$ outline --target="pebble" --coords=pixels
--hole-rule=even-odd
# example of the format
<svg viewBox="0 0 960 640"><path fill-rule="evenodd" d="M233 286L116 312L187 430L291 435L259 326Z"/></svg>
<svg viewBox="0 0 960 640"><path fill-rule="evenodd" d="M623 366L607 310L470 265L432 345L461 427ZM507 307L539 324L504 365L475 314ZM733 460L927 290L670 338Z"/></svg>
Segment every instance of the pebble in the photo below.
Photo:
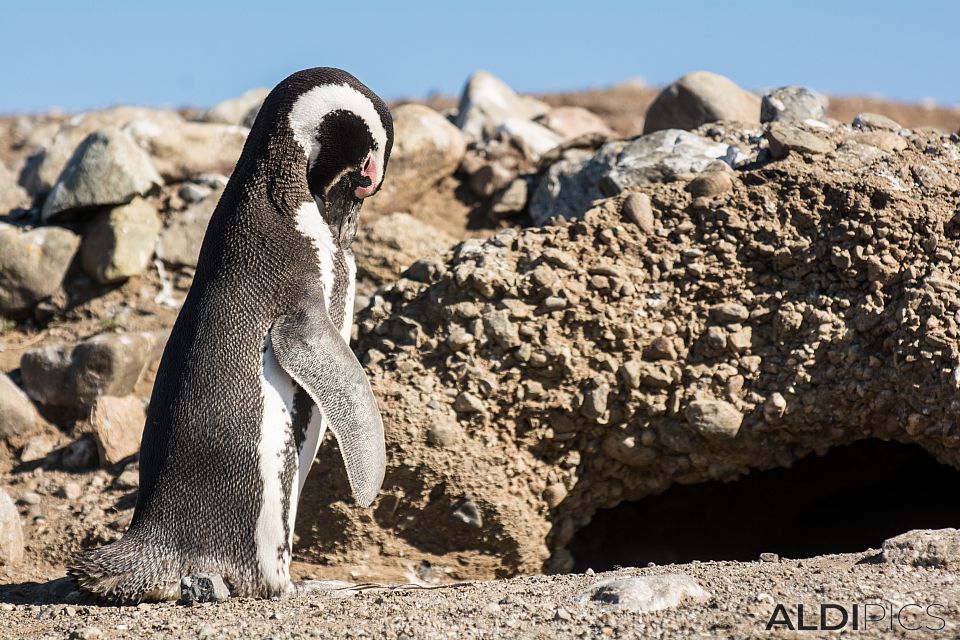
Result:
<svg viewBox="0 0 960 640"><path fill-rule="evenodd" d="M212 602L220 602L226 600L230 597L230 593L222 577L217 574L205 574L201 573L183 577L180 584L181 594L181 601L186 604Z"/></svg>
<svg viewBox="0 0 960 640"><path fill-rule="evenodd" d="M692 428L699 433L709 438L722 439L728 439L736 437L739 432L743 419L742 413L733 405L723 400L705 400L692 401L684 411L684 415Z"/></svg>
<svg viewBox="0 0 960 640"><path fill-rule="evenodd" d="M463 391L456 398L453 405L455 410L461 413L481 413L485 412L486 408L484 403L481 399L469 392Z"/></svg>
<svg viewBox="0 0 960 640"><path fill-rule="evenodd" d="M822 120L826 113L827 101L825 97L807 88L798 86L785 86L774 90L764 95L761 101L760 121L763 123L775 121L791 121L802 122L806 120Z"/></svg>
<svg viewBox="0 0 960 640"><path fill-rule="evenodd" d="M595 584L579 597L581 601L592 601L615 606L639 613L649 613L679 606L685 601L704 602L712 596L692 578L684 574L664 574L660 575L615 578Z"/></svg>
<svg viewBox="0 0 960 640"><path fill-rule="evenodd" d="M82 494L82 488L80 484L75 482L66 482L61 488L59 492L61 496L69 500L77 500Z"/></svg>
<svg viewBox="0 0 960 640"><path fill-rule="evenodd" d="M865 112L857 115L852 121L853 128L862 130L875 131L879 130L884 131L898 132L903 128L900 124L888 117L878 114Z"/></svg>
<svg viewBox="0 0 960 640"><path fill-rule="evenodd" d="M432 423L428 429L427 434L428 441L433 445L439 447L451 447L459 443L462 437L463 431L459 425L453 422L441 421L437 421Z"/></svg>
<svg viewBox="0 0 960 640"><path fill-rule="evenodd" d="M44 459L54 450L55 446L51 439L45 436L34 436L27 440L20 453L20 461L25 463L36 462Z"/></svg>
<svg viewBox="0 0 960 640"><path fill-rule="evenodd" d="M778 121L771 123L765 135L769 143L772 156L776 159L781 159L791 152L810 154L822 154L830 152L834 149L832 144L816 135L805 131L794 126Z"/></svg>
<svg viewBox="0 0 960 640"><path fill-rule="evenodd" d="M655 229L655 223L650 199L648 195L644 193L632 193L623 201L622 210L623 215L636 224L640 230L649 235L654 233Z"/></svg>
<svg viewBox="0 0 960 640"><path fill-rule="evenodd" d="M455 518L473 527L480 529L483 525L483 518L475 502L469 498L464 498L453 511L452 514Z"/></svg>

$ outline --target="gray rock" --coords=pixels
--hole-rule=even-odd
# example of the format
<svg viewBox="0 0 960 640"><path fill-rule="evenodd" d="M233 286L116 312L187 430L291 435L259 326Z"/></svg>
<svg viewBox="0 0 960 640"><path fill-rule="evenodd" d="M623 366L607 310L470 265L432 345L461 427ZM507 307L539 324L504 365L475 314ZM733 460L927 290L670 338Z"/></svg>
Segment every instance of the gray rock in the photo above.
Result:
<svg viewBox="0 0 960 640"><path fill-rule="evenodd" d="M161 221L154 207L146 201L138 198L128 204L101 211L87 224L80 251L81 265L88 274L102 284L117 282L142 273L152 257L161 227Z"/></svg>
<svg viewBox="0 0 960 640"><path fill-rule="evenodd" d="M415 104L404 104L393 110L395 143L390 156L389 179L384 181L381 191L370 201L376 210L386 212L404 211L441 180L453 174L459 166L465 154L466 142L461 131L440 114L426 106Z"/></svg>
<svg viewBox="0 0 960 640"><path fill-rule="evenodd" d="M222 190L218 190L205 199L173 217L167 226L161 231L156 247L156 255L166 262L175 265L196 266L204 235L209 222L222 194Z"/></svg>
<svg viewBox="0 0 960 640"><path fill-rule="evenodd" d="M263 102L270 90L266 88L257 88L246 92L240 96L222 101L205 112L202 119L206 122L236 125L251 126Z"/></svg>
<svg viewBox="0 0 960 640"><path fill-rule="evenodd" d="M536 224L543 225L553 216L574 219L581 217L597 199L616 195L631 187L673 180L683 175L700 173L713 162L719 159L732 160L736 151L726 144L715 143L701 136L683 131L671 129L643 136L629 142L615 141L607 144L590 157L580 150L571 150L559 161L550 167L539 183L531 199L529 208L531 217Z"/></svg>
<svg viewBox="0 0 960 640"><path fill-rule="evenodd" d="M748 123L759 123L760 111L760 98L744 90L724 76L703 71L698 71L687 74L663 90L648 108L644 125L644 134L667 129L692 130L704 124L719 121L734 121Z"/></svg>
<svg viewBox="0 0 960 640"><path fill-rule="evenodd" d="M489 312L483 316L483 322L486 333L491 336L499 345L505 349L509 349L519 346L521 342L517 325L510 320L510 314L508 310L504 309Z"/></svg>
<svg viewBox="0 0 960 640"><path fill-rule="evenodd" d="M890 118L879 114L865 112L857 115L852 121L852 126L856 129L871 131L886 131L897 132L901 130L902 126Z"/></svg>
<svg viewBox="0 0 960 640"><path fill-rule="evenodd" d="M771 155L777 159L784 158L790 151L808 154L821 154L831 152L834 148L831 143L813 134L783 122L778 121L770 124L764 136L768 139Z"/></svg>
<svg viewBox="0 0 960 640"><path fill-rule="evenodd" d="M132 392L153 353L154 337L143 333L104 333L73 346L65 345L40 347L27 351L21 358L21 372L25 389L30 397L41 404L72 407L89 406L99 395L124 396Z"/></svg>
<svg viewBox="0 0 960 640"><path fill-rule="evenodd" d="M97 447L92 438L88 435L84 435L69 444L63 449L61 461L64 468L70 470L83 470L96 466L98 459Z"/></svg>
<svg viewBox="0 0 960 640"><path fill-rule="evenodd" d="M512 139L521 148L529 159L535 160L563 142L563 138L558 134L545 126L529 120L514 117L506 120L496 128L496 132L499 137Z"/></svg>
<svg viewBox="0 0 960 640"><path fill-rule="evenodd" d="M68 162L45 202L40 216L44 222L93 207L123 204L129 202L138 195L145 195L159 188L164 182L152 165L149 157L125 133L114 127L107 127L91 133L78 147Z"/></svg>
<svg viewBox="0 0 960 640"><path fill-rule="evenodd" d="M19 513L12 499L5 490L0 489L0 564L9 566L20 562L23 558L25 553L23 532Z"/></svg>
<svg viewBox="0 0 960 640"><path fill-rule="evenodd" d="M22 208L28 208L31 200L29 194L18 184L17 177L7 167L1 160L0 162L0 215L3 215L15 209Z"/></svg>
<svg viewBox="0 0 960 640"><path fill-rule="evenodd" d="M0 223L0 277L0 314L18 314L30 310L40 301L50 296L58 290L80 243L80 238L70 231L57 227L45 227L24 231L10 225Z"/></svg>
<svg viewBox="0 0 960 640"><path fill-rule="evenodd" d="M560 135L565 141L588 135L598 135L606 137L613 137L614 133L601 118L592 112L582 107L572 106L553 107L548 113L537 119L537 121Z"/></svg>
<svg viewBox="0 0 960 640"><path fill-rule="evenodd" d="M680 605L686 600L697 602L707 601L712 596L692 578L684 574L665 574L661 575L615 578L594 584L578 599L582 602L591 601L614 606L641 613L648 613L676 607Z"/></svg>
<svg viewBox="0 0 960 640"><path fill-rule="evenodd" d="M882 547L882 558L884 562L914 566L935 568L953 572L960 571L960 530L951 528L935 530L914 530L884 541Z"/></svg>
<svg viewBox="0 0 960 640"><path fill-rule="evenodd" d="M692 428L697 432L706 437L716 439L728 439L736 437L742 424L743 416L737 408L724 400L693 400L684 411L684 415Z"/></svg>
<svg viewBox="0 0 960 640"><path fill-rule="evenodd" d="M827 99L820 94L804 87L796 86L785 86L773 90L764 95L761 101L760 121L763 123L775 121L796 121L801 122L809 119L821 121L825 115L828 103Z"/></svg>
<svg viewBox="0 0 960 640"><path fill-rule="evenodd" d="M213 173L227 175L231 174L245 142L249 129L245 127L225 124L186 121L181 118L158 117L155 113L128 122L124 128L139 146L148 152L157 171L166 179L173 182L186 181L200 174Z"/></svg>
<svg viewBox="0 0 960 640"><path fill-rule="evenodd" d="M43 423L42 419L33 403L25 393L4 373L0 373L0 438L13 446L24 441L37 432Z"/></svg>
<svg viewBox="0 0 960 640"><path fill-rule="evenodd" d="M181 578L181 601L188 604L195 602L201 603L208 602L218 602L225 601L230 597L230 593L222 577L218 574L208 574L200 573Z"/></svg>
<svg viewBox="0 0 960 640"><path fill-rule="evenodd" d="M490 211L492 218L499 219L521 212L525 207L528 199L529 189L529 184L527 180L523 178L516 178L504 189L496 193L491 202Z"/></svg>
<svg viewBox="0 0 960 640"><path fill-rule="evenodd" d="M469 392L463 391L457 397L453 405L455 410L460 413L483 413L486 409L484 401Z"/></svg>
<svg viewBox="0 0 960 640"><path fill-rule="evenodd" d="M471 526L479 529L483 527L483 519L479 509L475 502L469 497L464 497L459 502L452 512L453 517Z"/></svg>
<svg viewBox="0 0 960 640"><path fill-rule="evenodd" d="M178 190L178 194L186 203L197 203L207 198L213 192L213 188L206 185L193 182L186 182Z"/></svg>
<svg viewBox="0 0 960 640"><path fill-rule="evenodd" d="M468 80L462 93L455 123L467 136L476 139L490 138L495 135L496 129L508 119L515 118L531 120L545 114L550 110L547 105L535 99L518 95L498 78L485 71L477 71Z"/></svg>
<svg viewBox="0 0 960 640"><path fill-rule="evenodd" d="M457 423L451 421L439 420L430 425L427 434L428 442L434 446L444 448L453 446L460 442L463 431Z"/></svg>

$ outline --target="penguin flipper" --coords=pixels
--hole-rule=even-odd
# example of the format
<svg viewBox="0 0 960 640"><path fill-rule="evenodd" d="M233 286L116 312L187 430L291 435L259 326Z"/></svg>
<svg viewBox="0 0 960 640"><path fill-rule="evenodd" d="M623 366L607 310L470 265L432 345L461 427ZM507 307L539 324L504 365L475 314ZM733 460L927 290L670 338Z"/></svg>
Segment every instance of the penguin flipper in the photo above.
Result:
<svg viewBox="0 0 960 640"><path fill-rule="evenodd" d="M383 423L370 384L358 360L330 319L322 300L315 298L292 314L279 317L271 329L271 339L275 355L282 368L307 392L321 412L338 441L352 491L358 503L365 507L373 503L385 475L385 449Z"/></svg>

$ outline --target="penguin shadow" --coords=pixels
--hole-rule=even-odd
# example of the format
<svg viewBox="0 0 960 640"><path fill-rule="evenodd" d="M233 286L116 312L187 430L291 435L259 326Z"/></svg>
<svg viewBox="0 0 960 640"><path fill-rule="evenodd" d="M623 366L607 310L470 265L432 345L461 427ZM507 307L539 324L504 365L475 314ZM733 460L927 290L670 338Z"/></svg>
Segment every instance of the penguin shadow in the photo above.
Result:
<svg viewBox="0 0 960 640"><path fill-rule="evenodd" d="M82 598L71 578L66 576L45 582L27 581L0 585L0 603L18 605L84 604L89 602L81 602ZM93 603L92 599L89 603Z"/></svg>

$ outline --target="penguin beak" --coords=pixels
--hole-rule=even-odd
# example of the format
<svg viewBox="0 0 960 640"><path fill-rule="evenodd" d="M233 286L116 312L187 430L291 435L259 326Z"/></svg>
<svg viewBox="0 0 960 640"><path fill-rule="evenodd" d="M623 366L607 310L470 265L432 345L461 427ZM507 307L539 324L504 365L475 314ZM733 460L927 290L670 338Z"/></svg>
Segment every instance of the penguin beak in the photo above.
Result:
<svg viewBox="0 0 960 640"><path fill-rule="evenodd" d="M371 196L377 189L377 167L376 162L372 154L368 155L362 167L360 177L360 186L356 187L354 194L356 197L362 199Z"/></svg>

